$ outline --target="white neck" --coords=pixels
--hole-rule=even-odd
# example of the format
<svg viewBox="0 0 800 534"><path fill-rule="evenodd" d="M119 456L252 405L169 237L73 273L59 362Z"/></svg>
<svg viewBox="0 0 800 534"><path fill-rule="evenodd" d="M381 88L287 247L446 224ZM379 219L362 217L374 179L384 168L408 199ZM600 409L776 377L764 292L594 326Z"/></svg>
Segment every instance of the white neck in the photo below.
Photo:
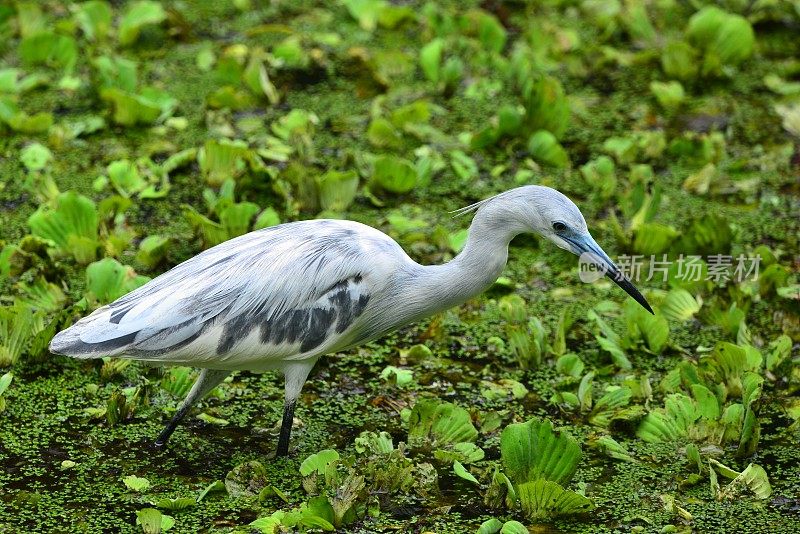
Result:
<svg viewBox="0 0 800 534"><path fill-rule="evenodd" d="M412 302L408 303L408 313L415 320L438 312L460 304L479 294L492 285L501 274L507 262L509 242L517 235L527 230L517 222L520 218L515 216L501 203L489 202L479 208L473 219L464 249L451 261L443 265L421 266L415 277Z"/></svg>

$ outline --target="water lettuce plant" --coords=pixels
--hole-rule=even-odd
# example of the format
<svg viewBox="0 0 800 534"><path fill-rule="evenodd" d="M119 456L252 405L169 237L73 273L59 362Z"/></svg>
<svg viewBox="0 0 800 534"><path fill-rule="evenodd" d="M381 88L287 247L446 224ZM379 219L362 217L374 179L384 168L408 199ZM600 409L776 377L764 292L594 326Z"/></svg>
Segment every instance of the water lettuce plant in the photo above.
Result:
<svg viewBox="0 0 800 534"><path fill-rule="evenodd" d="M0 531L189 531L218 528L271 532L339 530L514 533L530 529L665 531L793 531L799 454L793 446L799 426L798 319L796 180L800 126L795 7L790 1L652 2L639 0L476 4L347 0L339 3L61 0L0 2L0 134L4 149L0 164L0 387L3 410ZM170 452L152 452L142 440L170 417L197 374L188 368L158 369L108 357L94 365L48 355L45 347L55 333L94 308L221 240L282 221L324 217L355 219L389 232L420 265L444 263L464 247L466 222L447 213L522 183L556 186L581 206L595 237L619 264L629 268L643 255L639 280L657 314L647 317L624 305L608 280L578 284L566 253L523 238L511 243L508 268L489 292L435 318L318 364L309 391L296 408L298 439L289 461L265 461L281 392L271 375L237 374L197 413ZM544 416L583 446L572 480L506 466L509 446L504 428ZM746 280L715 280L720 258L761 258ZM544 421L529 436L529 466L540 466ZM583 496L598 507L591 513L559 512ZM120 479L134 473L151 484L141 492L129 490ZM110 495L107 506L86 495ZM575 448L557 441L560 455Z"/></svg>
<svg viewBox="0 0 800 534"><path fill-rule="evenodd" d="M218 194L210 189L205 189L204 196L209 212L219 220L219 223L200 213L194 207L187 205L183 208L187 219L192 225L206 247L210 247L229 239L243 234L249 231L277 224L280 222L277 212L272 208L261 209L257 204L250 202L236 202L234 198L235 182L229 178L222 186Z"/></svg>
<svg viewBox="0 0 800 534"><path fill-rule="evenodd" d="M583 513L592 509L593 505L585 496L564 488L573 477L581 458L581 449L577 442L568 435L554 431L550 421L533 419L525 423L507 425L501 436L502 471L496 471L485 495L486 504L496 507L520 508L530 520L537 520L563 514Z"/></svg>
<svg viewBox="0 0 800 534"><path fill-rule="evenodd" d="M12 382L13 378L13 374L11 372L7 372L0 376L0 414L4 411L6 407L6 401L3 395L8 388Z"/></svg>
<svg viewBox="0 0 800 534"><path fill-rule="evenodd" d="M59 256L72 256L78 263L87 264L95 260L99 246L98 233L98 214L94 202L86 197L72 191L59 194L53 206L43 205L33 214L29 217L28 222L33 235L44 238L52 243L52 253Z"/></svg>

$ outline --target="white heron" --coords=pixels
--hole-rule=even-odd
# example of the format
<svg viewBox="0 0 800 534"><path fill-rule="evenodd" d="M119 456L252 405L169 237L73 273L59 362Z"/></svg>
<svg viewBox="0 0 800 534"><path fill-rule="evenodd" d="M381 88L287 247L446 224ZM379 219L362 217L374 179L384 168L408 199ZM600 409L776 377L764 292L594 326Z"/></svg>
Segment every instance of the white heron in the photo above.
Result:
<svg viewBox="0 0 800 534"><path fill-rule="evenodd" d="M444 265L423 266L413 261L393 239L376 229L353 221L315 220L288 223L248 233L204 251L108 305L103 306L52 338L50 351L78 358L121 357L163 365L187 365L202 369L199 377L176 413L155 441L163 446L191 407L235 370L281 370L285 376L285 404L276 454L287 455L296 401L311 369L321 355L342 351L381 336L400 327L459 304L482 292L498 278L507 261L509 242L520 233L536 233L576 255L590 254L593 262L652 314L648 303L595 242L578 207L563 194L545 186L525 186L510 190L457 211L461 214L475 212L464 250Z"/></svg>

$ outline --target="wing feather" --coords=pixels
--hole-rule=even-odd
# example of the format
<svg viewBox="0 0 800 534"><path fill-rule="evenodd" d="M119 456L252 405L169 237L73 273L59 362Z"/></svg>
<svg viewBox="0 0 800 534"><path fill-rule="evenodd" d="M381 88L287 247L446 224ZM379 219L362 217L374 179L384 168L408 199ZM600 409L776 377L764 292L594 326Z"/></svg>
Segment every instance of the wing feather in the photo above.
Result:
<svg viewBox="0 0 800 534"><path fill-rule="evenodd" d="M371 289L366 278L379 285L381 277L371 271L374 256L391 250L407 258L398 245L377 230L354 222L317 220L285 224L246 234L205 251L112 303L99 309L56 336L51 343L51 352L86 358L108 355L170 362L235 358L249 347L236 347L248 339L256 339L280 357L332 346L331 337L342 337L369 302Z"/></svg>

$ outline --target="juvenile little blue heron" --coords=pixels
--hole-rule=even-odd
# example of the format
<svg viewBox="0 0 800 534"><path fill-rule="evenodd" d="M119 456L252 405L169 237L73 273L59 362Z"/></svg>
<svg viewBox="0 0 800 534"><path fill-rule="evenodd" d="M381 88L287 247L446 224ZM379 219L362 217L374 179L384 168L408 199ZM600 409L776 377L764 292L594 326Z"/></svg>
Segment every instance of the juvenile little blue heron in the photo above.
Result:
<svg viewBox="0 0 800 534"><path fill-rule="evenodd" d="M381 336L397 328L459 304L482 292L496 280L506 264L510 240L520 233L536 233L576 255L587 254L613 280L652 314L648 303L595 242L578 207L559 191L543 186L521 186L457 211L461 214L475 212L464 250L444 265L422 266L413 261L393 239L373 228L353 221L315 220L288 223L248 233L204 251L108 305L103 306L52 338L50 351L78 358L121 357L165 365L188 365L202 369L200 375L181 406L155 442L163 446L190 408L234 370L267 371L275 368L285 374L285 405L276 454L287 455L296 400L315 362L321 355L342 351Z"/></svg>

